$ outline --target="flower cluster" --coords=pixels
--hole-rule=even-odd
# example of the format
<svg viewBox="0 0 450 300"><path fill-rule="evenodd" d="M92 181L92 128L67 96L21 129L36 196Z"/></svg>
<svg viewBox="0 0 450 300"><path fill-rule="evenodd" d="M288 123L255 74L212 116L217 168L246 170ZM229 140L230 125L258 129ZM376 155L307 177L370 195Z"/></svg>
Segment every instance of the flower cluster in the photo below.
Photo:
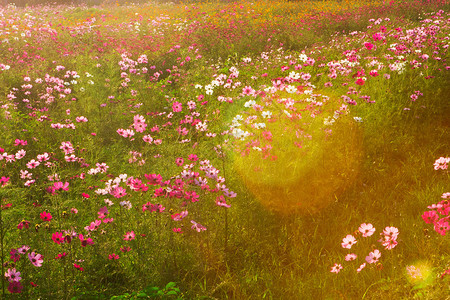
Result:
<svg viewBox="0 0 450 300"><path fill-rule="evenodd" d="M373 235L376 230L374 226L370 223L362 223L354 234L349 234L344 237L341 243L342 248L347 249L351 249L358 241L355 236L359 235L363 238L362 242L366 242L363 240ZM381 238L377 241L384 247L385 250L392 250L398 243L397 239L399 232L396 227L389 226L384 228L380 234ZM381 251L377 249L374 249L365 256L365 261L355 270L359 273L368 265L375 265L380 269L382 265L379 261L382 255ZM331 267L330 272L335 273L339 273L343 268L342 264L336 263ZM345 257L345 261L355 261L359 255L355 253L348 253Z"/></svg>

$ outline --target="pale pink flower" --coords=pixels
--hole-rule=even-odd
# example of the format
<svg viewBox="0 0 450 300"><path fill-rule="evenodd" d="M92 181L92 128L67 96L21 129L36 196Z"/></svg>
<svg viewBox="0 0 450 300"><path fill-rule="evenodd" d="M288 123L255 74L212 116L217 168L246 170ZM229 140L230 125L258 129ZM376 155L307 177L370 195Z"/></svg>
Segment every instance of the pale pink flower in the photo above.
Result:
<svg viewBox="0 0 450 300"><path fill-rule="evenodd" d="M341 264L335 263L331 268L330 272L338 274L336 273L339 273L343 268L343 266Z"/></svg>
<svg viewBox="0 0 450 300"><path fill-rule="evenodd" d="M359 268L357 270L358 273L362 271L361 270L365 268L366 267L366 263L362 263L364 264L361 264Z"/></svg>
<svg viewBox="0 0 450 300"><path fill-rule="evenodd" d="M345 260L348 261L352 261L356 259L357 257L357 255L353 253L349 253L351 254L347 254L345 257Z"/></svg>
<svg viewBox="0 0 450 300"><path fill-rule="evenodd" d="M361 232L363 237L368 237L372 235L375 231L375 229L372 224L368 223L370 224L362 223L358 229L360 233Z"/></svg>
<svg viewBox="0 0 450 300"><path fill-rule="evenodd" d="M350 249L353 245L357 243L356 239L355 237L351 235L347 235L343 240L341 244L343 248Z"/></svg>
<svg viewBox="0 0 450 300"><path fill-rule="evenodd" d="M369 255L365 257L366 262L370 264L378 262L378 261L381 256L381 252L379 250L375 249L375 250L369 253Z"/></svg>

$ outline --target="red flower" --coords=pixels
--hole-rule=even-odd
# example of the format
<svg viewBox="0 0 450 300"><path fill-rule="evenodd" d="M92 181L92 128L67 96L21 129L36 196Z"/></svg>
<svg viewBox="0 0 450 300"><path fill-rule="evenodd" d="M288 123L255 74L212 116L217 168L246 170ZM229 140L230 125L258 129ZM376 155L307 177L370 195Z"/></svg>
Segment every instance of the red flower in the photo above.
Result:
<svg viewBox="0 0 450 300"><path fill-rule="evenodd" d="M90 195L86 193L82 193L82 196L87 199L90 198Z"/></svg>

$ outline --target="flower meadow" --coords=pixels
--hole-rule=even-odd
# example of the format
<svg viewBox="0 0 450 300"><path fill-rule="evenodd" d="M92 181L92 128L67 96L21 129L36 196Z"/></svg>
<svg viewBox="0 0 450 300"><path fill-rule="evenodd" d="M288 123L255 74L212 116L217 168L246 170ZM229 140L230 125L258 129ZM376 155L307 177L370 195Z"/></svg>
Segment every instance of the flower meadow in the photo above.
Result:
<svg viewBox="0 0 450 300"><path fill-rule="evenodd" d="M450 294L450 192L449 188L450 140L450 4L448 0L408 1L325 1L282 1L170 3L148 2L130 4L123 1L80 4L38 3L21 7L11 4L0 6L0 202L0 236L2 272L2 299L283 299L446 299Z"/></svg>

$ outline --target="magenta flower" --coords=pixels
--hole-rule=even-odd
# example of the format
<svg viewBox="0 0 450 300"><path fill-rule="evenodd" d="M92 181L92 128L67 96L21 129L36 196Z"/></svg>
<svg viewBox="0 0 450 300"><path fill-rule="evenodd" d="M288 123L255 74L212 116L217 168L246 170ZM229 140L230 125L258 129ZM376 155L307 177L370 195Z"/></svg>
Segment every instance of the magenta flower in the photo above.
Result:
<svg viewBox="0 0 450 300"><path fill-rule="evenodd" d="M111 253L113 254L110 254L108 258L110 259L108 260L115 260L119 259L119 255L116 255L115 253Z"/></svg>
<svg viewBox="0 0 450 300"><path fill-rule="evenodd" d="M15 262L19 260L20 259L20 255L17 249L11 249L10 254L10 259L14 261Z"/></svg>
<svg viewBox="0 0 450 300"><path fill-rule="evenodd" d="M23 288L23 287L20 282L19 282L14 281L9 283L8 290L11 293L21 293Z"/></svg>
<svg viewBox="0 0 450 300"><path fill-rule="evenodd" d="M44 221L50 221L52 219L52 215L49 213L45 211L44 211L40 214L40 218Z"/></svg>
<svg viewBox="0 0 450 300"><path fill-rule="evenodd" d="M375 46L371 43L369 42L365 42L367 43L364 43L364 46L369 50L370 50Z"/></svg>
<svg viewBox="0 0 450 300"><path fill-rule="evenodd" d="M32 264L37 267L41 267L43 262L42 255L40 254L34 253L36 252L31 252L28 256L29 259Z"/></svg>
<svg viewBox="0 0 450 300"><path fill-rule="evenodd" d="M57 244L59 244L64 243L64 239L62 233L63 232L54 232L52 236L52 240Z"/></svg>

